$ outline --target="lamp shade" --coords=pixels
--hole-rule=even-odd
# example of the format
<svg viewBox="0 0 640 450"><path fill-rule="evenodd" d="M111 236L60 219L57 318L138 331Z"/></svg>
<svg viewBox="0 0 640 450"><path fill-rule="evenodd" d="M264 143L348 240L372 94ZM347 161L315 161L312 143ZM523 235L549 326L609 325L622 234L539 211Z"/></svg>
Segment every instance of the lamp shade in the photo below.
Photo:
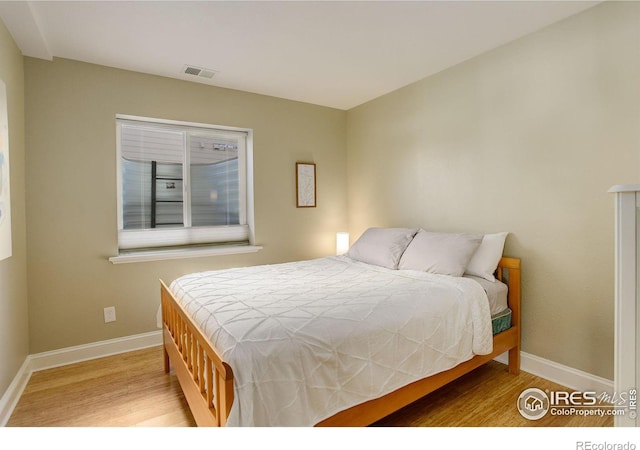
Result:
<svg viewBox="0 0 640 450"><path fill-rule="evenodd" d="M349 232L338 232L336 235L336 254L341 255L346 254L349 249Z"/></svg>

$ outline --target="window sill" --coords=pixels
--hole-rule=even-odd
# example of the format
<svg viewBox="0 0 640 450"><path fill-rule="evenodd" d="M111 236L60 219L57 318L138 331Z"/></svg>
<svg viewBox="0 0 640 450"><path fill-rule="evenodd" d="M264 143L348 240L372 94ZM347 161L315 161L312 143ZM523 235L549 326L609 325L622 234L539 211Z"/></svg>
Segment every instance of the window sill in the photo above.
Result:
<svg viewBox="0 0 640 450"><path fill-rule="evenodd" d="M157 250L152 250L122 253L116 256L110 257L109 260L112 264L117 264L154 261L180 259L202 257L252 253L260 251L263 247L252 245L237 245L233 246L216 246L185 249Z"/></svg>

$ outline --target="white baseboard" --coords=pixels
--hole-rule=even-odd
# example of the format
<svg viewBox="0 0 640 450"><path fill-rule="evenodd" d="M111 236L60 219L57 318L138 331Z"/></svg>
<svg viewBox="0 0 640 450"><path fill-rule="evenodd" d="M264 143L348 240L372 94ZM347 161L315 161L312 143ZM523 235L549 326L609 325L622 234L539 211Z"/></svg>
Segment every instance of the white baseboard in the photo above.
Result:
<svg viewBox="0 0 640 450"><path fill-rule="evenodd" d="M5 427L33 372L113 355L147 348L162 345L162 331L155 331L147 333L61 349L27 356L23 364L12 382L0 400L0 427Z"/></svg>
<svg viewBox="0 0 640 450"><path fill-rule="evenodd" d="M132 351L162 345L162 331L156 331L147 333L61 349L53 351L34 354L28 356L9 387L0 400L0 426L4 427L8 421L33 372ZM526 353L521 351L521 370L559 384L568 388L579 391L613 392L613 381L603 378ZM494 359L505 364L509 361L505 352Z"/></svg>
<svg viewBox="0 0 640 450"><path fill-rule="evenodd" d="M23 392L30 378L32 372L28 369L29 363L29 355L27 357L16 375L4 394L0 399L0 426L5 427Z"/></svg>
<svg viewBox="0 0 640 450"><path fill-rule="evenodd" d="M30 367L31 372L57 367L131 351L162 345L162 331L155 331L147 333L82 345L31 355L27 358L31 360Z"/></svg>
<svg viewBox="0 0 640 450"><path fill-rule="evenodd" d="M588 391L594 391L600 393L604 392L613 393L613 381L554 362L525 352L521 352L521 370L561 385L570 389L583 392ZM505 364L508 364L508 353L505 353L495 358L495 360Z"/></svg>

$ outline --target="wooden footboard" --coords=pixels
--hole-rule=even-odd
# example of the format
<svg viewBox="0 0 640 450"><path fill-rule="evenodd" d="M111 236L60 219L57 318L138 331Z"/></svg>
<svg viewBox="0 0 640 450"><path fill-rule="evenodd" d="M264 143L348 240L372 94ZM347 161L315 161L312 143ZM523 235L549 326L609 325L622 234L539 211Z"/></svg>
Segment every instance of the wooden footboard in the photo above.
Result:
<svg viewBox="0 0 640 450"><path fill-rule="evenodd" d="M230 366L223 360L194 323L181 308L165 284L161 280L161 291L165 369L166 373L173 367L196 422L198 426L225 426L234 397L233 384L233 374ZM516 375L520 369L520 258L501 258L496 277L508 284L508 304L512 312L512 328L494 336L494 349L490 355L479 355L451 369L420 380L380 398L360 404L339 413L321 422L317 426L363 426L368 425L390 414L465 374L505 352L509 351L509 372Z"/></svg>
<svg viewBox="0 0 640 450"><path fill-rule="evenodd" d="M176 374L195 420L198 426L225 426L233 400L233 376L231 368L222 359L189 317L184 312L177 303L165 284L161 280L161 297L163 324L163 335L165 366L165 372L170 373L170 362L175 370Z"/></svg>

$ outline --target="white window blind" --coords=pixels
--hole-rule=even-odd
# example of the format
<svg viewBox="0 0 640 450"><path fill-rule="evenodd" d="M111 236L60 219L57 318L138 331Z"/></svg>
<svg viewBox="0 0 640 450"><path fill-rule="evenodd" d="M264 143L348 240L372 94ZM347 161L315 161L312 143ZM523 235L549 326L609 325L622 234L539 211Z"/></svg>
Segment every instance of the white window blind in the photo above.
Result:
<svg viewBox="0 0 640 450"><path fill-rule="evenodd" d="M248 244L250 236L247 207L248 175L248 131L205 125L186 124L178 122L118 116L116 120L118 153L118 244L120 250L142 249L228 243Z"/></svg>

